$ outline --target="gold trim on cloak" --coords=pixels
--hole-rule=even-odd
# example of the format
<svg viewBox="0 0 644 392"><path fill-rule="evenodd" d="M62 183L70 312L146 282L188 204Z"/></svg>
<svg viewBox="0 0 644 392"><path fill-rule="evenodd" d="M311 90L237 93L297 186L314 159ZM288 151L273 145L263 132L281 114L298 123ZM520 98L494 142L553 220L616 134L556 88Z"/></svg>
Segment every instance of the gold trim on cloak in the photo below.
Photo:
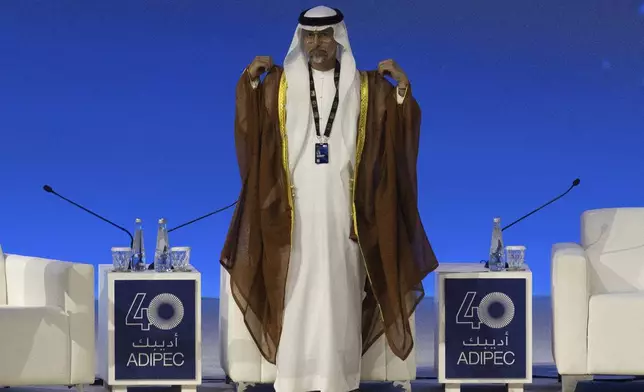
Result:
<svg viewBox="0 0 644 392"><path fill-rule="evenodd" d="M282 141L282 162L287 188L287 196L290 209L291 218L290 239L290 245L292 241L295 215L294 210L293 192L294 192L293 186L291 183L288 150L288 136L286 130L286 96L287 84L285 72L282 72L280 80L278 94L278 114L279 128Z"/></svg>
<svg viewBox="0 0 644 392"><path fill-rule="evenodd" d="M361 81L360 86L360 111L358 125L358 131L356 149L356 155L354 175L350 185L352 196L352 220L354 225L355 235L358 236L355 197L355 188L358 172L366 137L366 130L368 102L369 99L368 94L368 81L366 73L360 71L360 77Z"/></svg>
<svg viewBox="0 0 644 392"><path fill-rule="evenodd" d="M368 77L366 72L360 72L361 81L360 86L360 112L358 126L358 133L356 149L356 160L354 173L354 177L351 181L352 195L352 216L354 228L364 266L369 283L377 305L380 318L384 325L384 318L382 308L379 300L376 294L373 283L360 241L357 218L356 201L355 194L357 175L365 143L368 108L369 102Z"/></svg>

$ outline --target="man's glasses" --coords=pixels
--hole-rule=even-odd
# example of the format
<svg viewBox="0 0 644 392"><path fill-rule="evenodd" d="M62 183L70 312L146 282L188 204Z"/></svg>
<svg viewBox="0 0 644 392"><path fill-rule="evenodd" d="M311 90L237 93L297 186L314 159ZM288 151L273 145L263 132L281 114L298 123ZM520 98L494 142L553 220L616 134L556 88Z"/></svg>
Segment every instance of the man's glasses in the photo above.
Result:
<svg viewBox="0 0 644 392"><path fill-rule="evenodd" d="M332 41L333 40L333 36L329 33L325 32L305 32L304 35L304 40L308 43L314 43L316 40L322 43L328 43Z"/></svg>

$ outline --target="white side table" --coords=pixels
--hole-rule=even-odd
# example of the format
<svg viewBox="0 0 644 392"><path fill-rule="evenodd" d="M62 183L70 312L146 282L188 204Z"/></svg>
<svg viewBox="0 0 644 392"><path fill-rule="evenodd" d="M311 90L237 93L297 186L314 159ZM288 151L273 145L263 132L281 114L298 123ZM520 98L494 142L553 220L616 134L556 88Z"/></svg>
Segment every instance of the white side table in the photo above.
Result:
<svg viewBox="0 0 644 392"><path fill-rule="evenodd" d="M524 271L511 271L491 272L478 263L444 263L436 269L436 299L438 303L437 367L438 381L445 385L445 390L451 392L460 391L460 384L507 384L509 392L523 391L523 385L532 383L532 275L527 264Z"/></svg>
<svg viewBox="0 0 644 392"><path fill-rule="evenodd" d="M202 379L201 346L201 275L198 271L158 273L153 271L135 272L111 272L111 265L99 265L99 276L98 372L108 389L125 392L128 386L147 386L180 385L183 391L195 391Z"/></svg>

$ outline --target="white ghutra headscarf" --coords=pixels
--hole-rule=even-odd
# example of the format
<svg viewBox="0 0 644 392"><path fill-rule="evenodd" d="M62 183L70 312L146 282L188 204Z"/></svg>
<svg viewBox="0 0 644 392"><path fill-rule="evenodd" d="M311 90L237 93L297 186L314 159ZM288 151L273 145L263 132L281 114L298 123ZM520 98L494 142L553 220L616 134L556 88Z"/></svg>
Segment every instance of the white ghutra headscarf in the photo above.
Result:
<svg viewBox="0 0 644 392"><path fill-rule="evenodd" d="M317 6L302 13L291 44L284 62L284 70L288 87L286 97L286 129L288 137L290 170L292 171L302 155L306 134L312 120L312 112L310 102L308 56L304 49L303 31L320 31L329 28L333 28L335 41L339 44L337 58L341 64L341 68L339 84L339 99L338 112L332 129L342 126L343 140L346 148L350 151L354 150L356 142L357 122L359 111L359 88L360 82L359 75L349 42L347 30L341 11L324 6ZM355 157L351 157L354 165Z"/></svg>

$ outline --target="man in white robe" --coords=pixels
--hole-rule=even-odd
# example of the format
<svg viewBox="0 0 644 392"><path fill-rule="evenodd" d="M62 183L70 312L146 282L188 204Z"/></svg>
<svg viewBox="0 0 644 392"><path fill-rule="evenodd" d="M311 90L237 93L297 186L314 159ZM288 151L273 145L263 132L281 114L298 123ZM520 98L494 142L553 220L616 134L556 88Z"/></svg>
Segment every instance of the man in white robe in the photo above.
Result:
<svg viewBox="0 0 644 392"><path fill-rule="evenodd" d="M287 271L275 270L276 280L285 275L283 320L262 321L269 324L282 326L278 342L266 342L272 339L254 337L263 354L279 345L276 355L277 378L274 386L277 392L348 392L358 389L361 375L363 302L366 296L365 287L366 271L358 242L352 238L355 194L352 183L356 168L359 119L361 112L361 76L357 69L341 11L319 5L302 13L283 66L285 89L285 112L279 114L285 125L281 151L286 159L285 168L292 214L290 254ZM261 142L250 149L247 138L241 151L238 146L238 156L263 154L273 156L278 153L266 147L273 144L272 127L261 122L273 116L273 101L277 94L264 92L261 99L248 92L243 92L244 99L238 94L238 107L243 102L243 111L237 110L237 127L245 131L239 138L246 138L255 127L269 130L260 132ZM256 217L245 218L243 206L235 214L228 242L222 256L222 264L230 270L241 245L245 252L258 237L242 237L238 229L245 219L260 219ZM397 81L396 101L399 106L405 102L409 80L395 62L387 60L378 64L378 73L390 76ZM261 75L274 67L271 57L259 56L247 67L248 83L257 92ZM251 297L251 288L246 289L233 281L233 292L248 292L235 296L241 308L248 309L244 302ZM259 203L261 210L277 203L276 189L271 189ZM249 117L243 112L254 105L260 108L258 124L249 127ZM253 309L252 319L245 318L252 334L260 313ZM247 286L256 285L254 278L244 277ZM242 195L255 190L246 183ZM240 163L243 172L250 173L251 169ZM256 258L245 253L244 262ZM268 241L266 232L261 238L264 243Z"/></svg>

